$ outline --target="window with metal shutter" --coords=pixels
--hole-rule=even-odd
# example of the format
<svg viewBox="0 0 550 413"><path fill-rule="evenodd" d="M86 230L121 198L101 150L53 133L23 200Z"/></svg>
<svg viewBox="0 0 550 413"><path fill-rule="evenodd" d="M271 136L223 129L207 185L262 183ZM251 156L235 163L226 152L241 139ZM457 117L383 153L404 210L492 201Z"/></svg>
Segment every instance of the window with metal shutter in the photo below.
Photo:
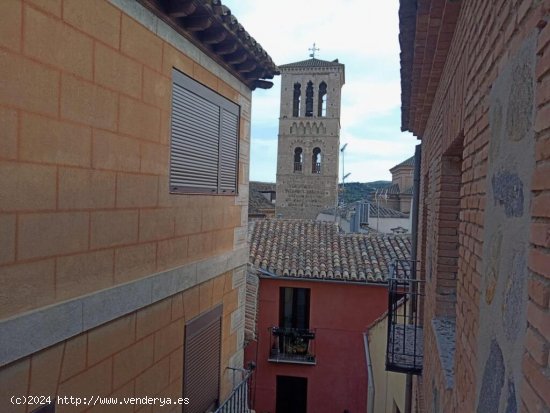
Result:
<svg viewBox="0 0 550 413"><path fill-rule="evenodd" d="M184 405L183 413L204 413L216 407L218 403L220 379L221 333L221 324L222 306L218 306L212 310L192 320L186 324L185 331L184 364L184 372L183 393L190 401L189 405Z"/></svg>
<svg viewBox="0 0 550 413"><path fill-rule="evenodd" d="M237 184L236 180L237 176L238 154L238 118L235 114L231 113L226 110L222 110L221 125L220 152L220 188L223 194L235 193Z"/></svg>
<svg viewBox="0 0 550 413"><path fill-rule="evenodd" d="M237 193L239 122L239 106L183 74L174 69L173 74L171 147L170 158L170 191L174 193L202 193L232 195Z"/></svg>

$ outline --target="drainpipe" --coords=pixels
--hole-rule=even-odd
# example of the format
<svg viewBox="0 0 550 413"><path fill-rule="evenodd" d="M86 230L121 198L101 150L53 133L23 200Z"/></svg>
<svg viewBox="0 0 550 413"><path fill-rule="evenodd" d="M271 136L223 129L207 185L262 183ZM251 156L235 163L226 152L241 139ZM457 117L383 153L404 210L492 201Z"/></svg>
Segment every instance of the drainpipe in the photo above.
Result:
<svg viewBox="0 0 550 413"><path fill-rule="evenodd" d="M413 195L413 202L411 214L412 216L412 229L411 227L412 237L411 247L412 249L411 254L412 266L411 277L416 278L417 249L418 243L418 227L419 205L420 176L421 164L421 144L418 144L415 149L415 163L414 172ZM408 373L406 377L405 409L405 413L412 413L412 374ZM414 300L412 304L412 308L409 314L409 322L412 323L415 312L416 314L417 308L416 295L413 294Z"/></svg>
<svg viewBox="0 0 550 413"><path fill-rule="evenodd" d="M375 392L374 377L372 369L372 365L371 360L368 339L368 332L364 332L364 340L365 352L367 364L368 385L367 402L367 413L374 413L374 402Z"/></svg>

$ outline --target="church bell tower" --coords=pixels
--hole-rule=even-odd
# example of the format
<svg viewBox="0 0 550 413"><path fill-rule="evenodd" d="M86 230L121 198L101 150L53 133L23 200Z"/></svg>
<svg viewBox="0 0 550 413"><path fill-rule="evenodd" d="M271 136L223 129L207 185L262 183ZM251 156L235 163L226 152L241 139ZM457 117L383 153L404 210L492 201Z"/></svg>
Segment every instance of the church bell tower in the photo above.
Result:
<svg viewBox="0 0 550 413"><path fill-rule="evenodd" d="M341 99L341 89L345 81L345 66L337 61L326 61L315 58L315 44L310 59L279 66L281 74L281 99L279 125L276 184L277 188L276 216L287 219L315 219L321 210L336 206L338 191L338 172Z"/></svg>

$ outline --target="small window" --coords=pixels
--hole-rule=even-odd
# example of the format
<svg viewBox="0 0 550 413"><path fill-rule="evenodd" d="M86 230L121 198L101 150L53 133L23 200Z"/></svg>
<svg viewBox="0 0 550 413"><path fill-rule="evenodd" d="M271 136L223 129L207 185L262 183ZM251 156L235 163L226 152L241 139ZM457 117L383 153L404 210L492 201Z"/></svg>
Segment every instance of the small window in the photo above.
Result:
<svg viewBox="0 0 550 413"><path fill-rule="evenodd" d="M293 105L293 117L298 117L300 116L301 96L301 85L300 83L296 83L294 84Z"/></svg>
<svg viewBox="0 0 550 413"><path fill-rule="evenodd" d="M238 105L174 69L173 74L172 101L172 114L170 160L170 193L192 193L228 195L236 195L238 178L238 150L240 109Z"/></svg>
<svg viewBox="0 0 550 413"><path fill-rule="evenodd" d="M302 172L303 158L303 151L301 147L297 147L294 151L294 172Z"/></svg>
<svg viewBox="0 0 550 413"><path fill-rule="evenodd" d="M312 173L315 174L320 174L321 172L321 149L317 147L313 149L312 162Z"/></svg>
<svg viewBox="0 0 550 413"><path fill-rule="evenodd" d="M312 117L313 115L313 93L314 95L313 88L313 84L310 80L307 85L306 92L306 111L305 116L308 117Z"/></svg>
<svg viewBox="0 0 550 413"><path fill-rule="evenodd" d="M318 116L321 117L325 117L326 115L327 99L327 85L324 81L319 85L318 106Z"/></svg>
<svg viewBox="0 0 550 413"><path fill-rule="evenodd" d="M283 328L305 329L309 329L310 290L305 288L298 288L280 287L280 322L279 326Z"/></svg>
<svg viewBox="0 0 550 413"><path fill-rule="evenodd" d="M218 405L220 379L221 329L222 306L221 305L193 319L186 324L185 329L183 389L184 397L188 397L191 403L183 408L183 413L200 413L208 411Z"/></svg>

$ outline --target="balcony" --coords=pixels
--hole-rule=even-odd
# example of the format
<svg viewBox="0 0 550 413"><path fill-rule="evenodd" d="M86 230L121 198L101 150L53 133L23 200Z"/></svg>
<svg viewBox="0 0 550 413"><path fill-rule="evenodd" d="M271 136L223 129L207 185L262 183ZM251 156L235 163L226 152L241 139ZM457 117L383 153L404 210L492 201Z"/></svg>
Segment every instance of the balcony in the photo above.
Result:
<svg viewBox="0 0 550 413"><path fill-rule="evenodd" d="M314 353L315 330L277 327L272 327L271 330L272 337L271 348L268 361L279 363L288 363L314 365L316 364L316 359Z"/></svg>
<svg viewBox="0 0 550 413"><path fill-rule="evenodd" d="M233 390L227 399L214 413L249 413L253 411L249 408L250 394L250 384L252 373L252 369L248 370L236 369L231 368L234 373L240 371L243 375L241 382L234 387Z"/></svg>
<svg viewBox="0 0 550 413"><path fill-rule="evenodd" d="M390 272L388 302L388 322L386 364L386 370L390 371L413 374L421 374L423 366L423 329L418 308L418 301L423 295L424 283L416 278L416 262L408 260L394 260Z"/></svg>

